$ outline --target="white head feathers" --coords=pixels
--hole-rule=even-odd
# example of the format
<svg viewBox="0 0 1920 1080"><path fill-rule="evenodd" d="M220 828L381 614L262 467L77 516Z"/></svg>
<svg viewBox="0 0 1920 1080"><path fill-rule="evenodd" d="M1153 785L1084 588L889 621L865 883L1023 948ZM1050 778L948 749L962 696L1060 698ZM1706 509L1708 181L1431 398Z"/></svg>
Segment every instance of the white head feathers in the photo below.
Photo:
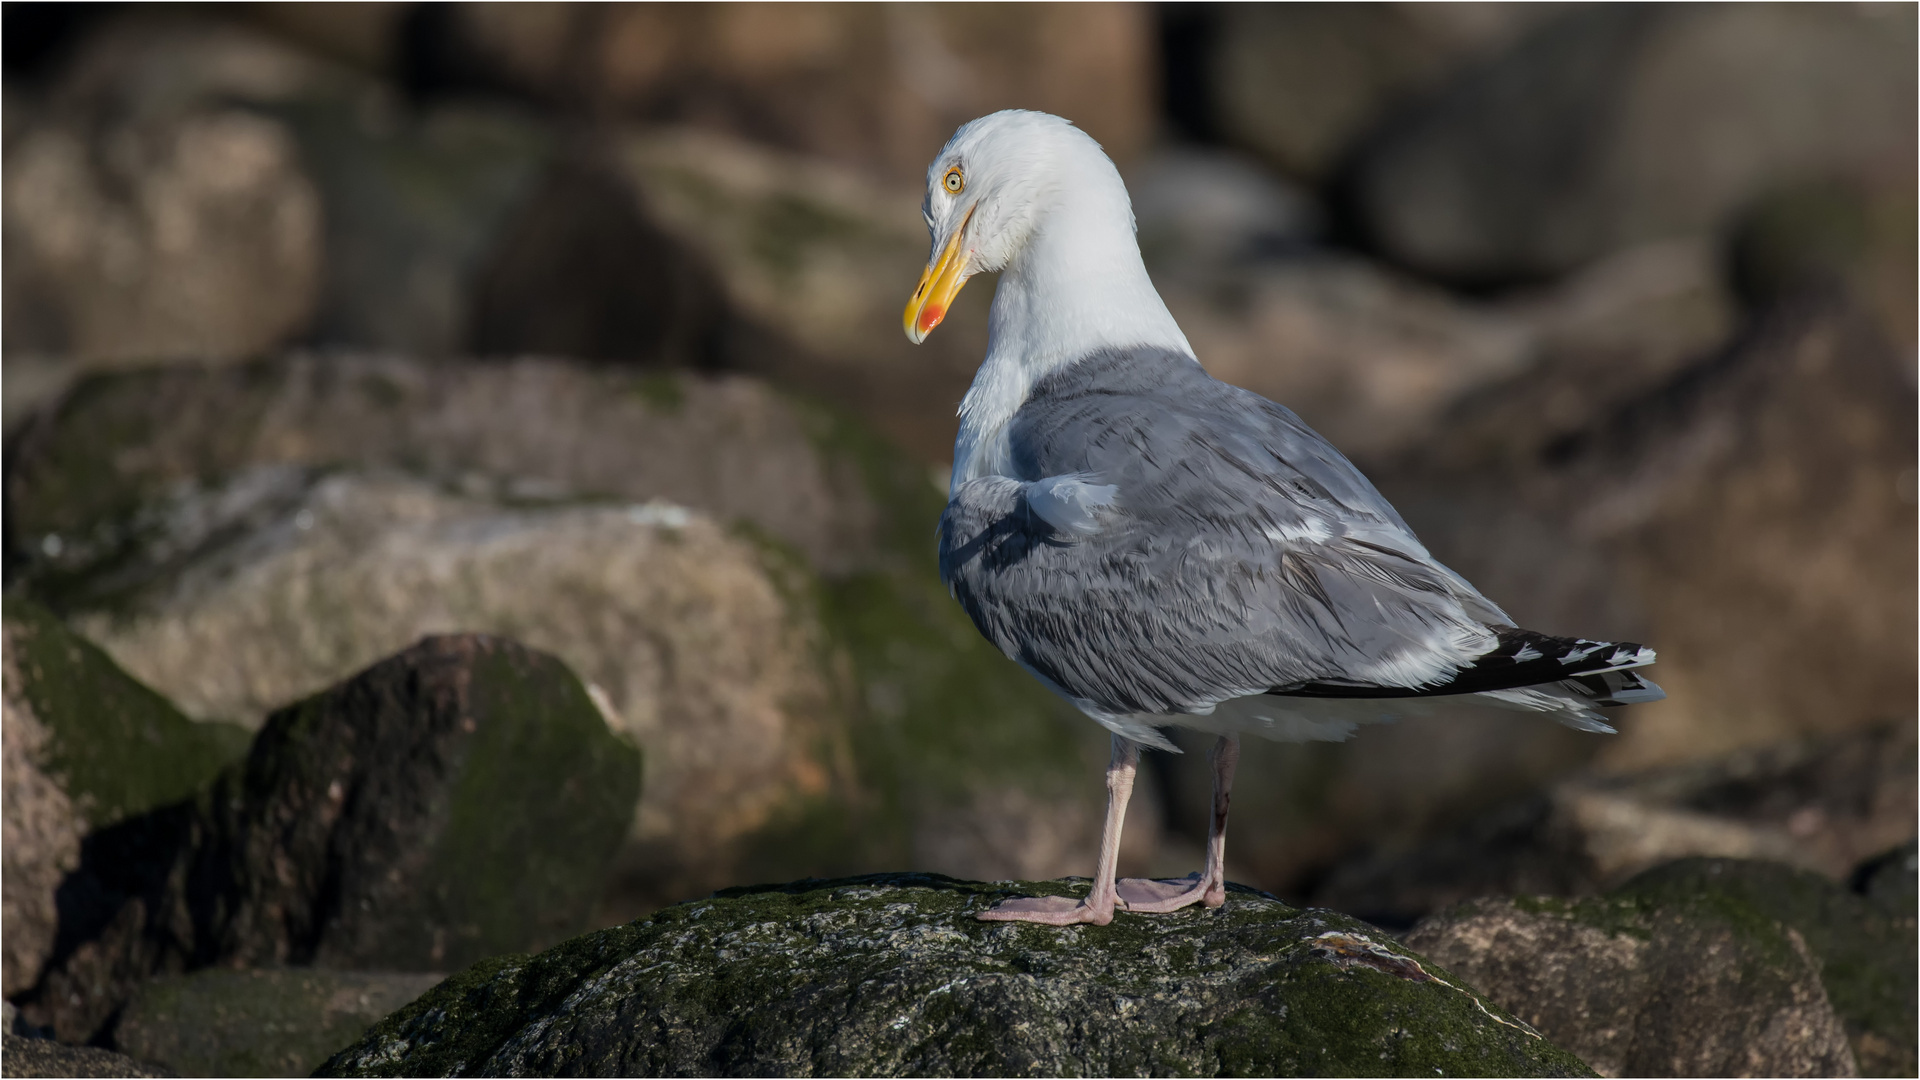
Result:
<svg viewBox="0 0 1920 1080"><path fill-rule="evenodd" d="M988 353L961 407L962 426L955 450L954 484L1001 470L1005 426L1039 377L1102 349L1146 346L1193 355L1190 346L1148 278L1136 241L1130 200L1118 172L1096 141L1065 120L1043 113L1010 109L962 125L929 166L924 211L934 244L929 276L950 252L965 277L983 271L1001 272L991 311Z"/></svg>

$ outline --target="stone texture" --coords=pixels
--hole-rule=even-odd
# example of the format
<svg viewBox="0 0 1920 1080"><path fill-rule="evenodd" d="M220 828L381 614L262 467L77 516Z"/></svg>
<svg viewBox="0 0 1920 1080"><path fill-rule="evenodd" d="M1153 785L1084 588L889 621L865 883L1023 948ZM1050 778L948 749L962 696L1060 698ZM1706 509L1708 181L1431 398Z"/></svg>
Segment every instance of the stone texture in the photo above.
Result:
<svg viewBox="0 0 1920 1080"><path fill-rule="evenodd" d="M555 659L500 638L433 637L323 693L277 711L257 738L244 766L228 771L207 793L95 832L83 843L81 865L62 886L60 944L48 972L21 1006L26 1018L72 1043L93 1040L148 976L215 965L310 963L325 967L430 971L551 943L583 928L629 821L640 778L638 754L609 730L581 682Z"/></svg>
<svg viewBox="0 0 1920 1080"><path fill-rule="evenodd" d="M1845 1029L1822 982L1820 956L1798 929L1778 921L1749 897L1714 889L1695 878L1682 875L1631 886L1607 897L1572 902L1535 899L1477 901L1424 921L1405 936L1408 947L1426 953L1607 1076L1688 1076L1714 1075L1857 1076Z"/></svg>
<svg viewBox="0 0 1920 1080"><path fill-rule="evenodd" d="M1581 1063L1365 925L1325 911L1302 911L1236 886L1224 908L1157 917L1120 916L1111 926L1068 929L978 923L971 915L1010 890L1069 891L1067 882L976 884L929 876L879 875L868 878L733 890L667 910L646 921L589 935L537 957L500 957L455 976L327 1062L322 1075L535 1074L626 1075L696 1072L844 1075L1131 1074L1284 1075L1359 1072L1587 1075Z"/></svg>
<svg viewBox="0 0 1920 1080"><path fill-rule="evenodd" d="M244 753L247 734L227 725L195 725L147 686L129 676L93 644L69 632L55 617L29 600L13 596L6 601L4 624L4 830L5 994L11 997L33 988L54 950L60 926L58 891L63 877L79 865L82 837L90 831L194 795L225 764Z"/></svg>
<svg viewBox="0 0 1920 1080"><path fill-rule="evenodd" d="M1838 8L1738 4L1663 8L1603 7L1559 13L1493 59L1462 73L1379 134L1354 168L1353 200L1374 241L1404 264L1453 280L1506 280L1557 274L1611 251L1659 237L1713 232L1768 189L1829 175L1897 175L1910 189L1915 150L1914 55L1904 46L1914 30L1913 12L1897 6Z"/></svg>
<svg viewBox="0 0 1920 1080"><path fill-rule="evenodd" d="M337 1050L358 1040L371 1025L412 1001L441 980L442 975L333 971L311 968L232 970L215 968L187 975L159 978L142 986L116 1021L110 1037L116 1049L133 1057L157 1063L179 1075L213 1077L306 1076Z"/></svg>
<svg viewBox="0 0 1920 1080"><path fill-rule="evenodd" d="M1862 891L1841 886L1822 875L1764 861L1725 859L1684 859L1650 870L1618 890L1664 903L1673 897L1699 893L1750 906L1800 935L1819 962L1819 975L1835 1012L1843 1022L1862 1076L1905 1076L1915 1071L1920 999L1913 977L1913 958L1920 952L1912 906L1889 908Z"/></svg>
<svg viewBox="0 0 1920 1080"><path fill-rule="evenodd" d="M0 1071L10 1077L166 1077L178 1074L114 1052L91 1047L75 1047L45 1039L30 1038L8 1033L4 1037L4 1052L0 1054Z"/></svg>

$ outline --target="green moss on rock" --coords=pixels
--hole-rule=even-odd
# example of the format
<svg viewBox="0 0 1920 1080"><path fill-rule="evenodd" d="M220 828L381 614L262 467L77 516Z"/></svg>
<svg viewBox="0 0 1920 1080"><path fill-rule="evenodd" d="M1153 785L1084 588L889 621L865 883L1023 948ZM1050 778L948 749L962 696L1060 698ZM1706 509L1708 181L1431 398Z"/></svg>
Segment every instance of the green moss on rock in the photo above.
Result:
<svg viewBox="0 0 1920 1080"><path fill-rule="evenodd" d="M1056 928L979 922L973 915L1014 889L1058 894L1085 886L1061 882L985 885L926 875L876 876L732 890L662 911L649 919L583 936L537 956L496 957L451 978L326 1063L319 1075L1011 1075L1592 1075L1581 1063L1363 923L1326 911L1301 910L1236 886L1224 908L1155 916L1120 915L1109 927Z"/></svg>
<svg viewBox="0 0 1920 1080"><path fill-rule="evenodd" d="M1607 1075L1852 1075L1857 1060L1870 1071L1861 1035L1892 1042L1855 1018L1892 1026L1882 1007L1904 1000L1897 987L1861 979L1848 968L1865 962L1858 917L1865 902L1817 876L1778 865L1688 858L1650 872L1607 895L1576 899L1485 899L1468 902L1423 920L1406 935L1406 944L1434 958ZM1913 949L1910 938L1899 961L1891 948L1881 963L1904 967L1910 1004ZM1911 1004L1907 1005L1905 1037L1911 1047Z"/></svg>
<svg viewBox="0 0 1920 1080"><path fill-rule="evenodd" d="M92 827L98 828L168 803L188 799L213 779L224 766L244 756L251 735L236 725L192 722L163 697L123 671L101 649L66 628L56 616L34 602L16 597L5 601L5 635L18 694L49 734L41 765L73 799Z"/></svg>
<svg viewBox="0 0 1920 1080"><path fill-rule="evenodd" d="M1650 870L1627 883L1615 895L1646 906L1709 905L1731 917L1741 915L1757 930L1777 924L1794 929L1820 962L1820 977L1832 1006L1845 1025L1862 1075L1906 1076L1914 1073L1920 1030L1915 1024L1920 1005L1913 971L1920 952L1910 912L1904 920L1856 893L1810 871L1764 861L1688 857Z"/></svg>
<svg viewBox="0 0 1920 1080"><path fill-rule="evenodd" d="M505 639L458 635L430 638L337 686L270 716L251 753L235 801L240 813L228 831L246 838L248 903L234 905L248 928L236 952L258 962L280 956L333 967L444 970L488 955L544 945L581 929L630 822L642 775L639 751L609 729L579 679L557 659Z"/></svg>

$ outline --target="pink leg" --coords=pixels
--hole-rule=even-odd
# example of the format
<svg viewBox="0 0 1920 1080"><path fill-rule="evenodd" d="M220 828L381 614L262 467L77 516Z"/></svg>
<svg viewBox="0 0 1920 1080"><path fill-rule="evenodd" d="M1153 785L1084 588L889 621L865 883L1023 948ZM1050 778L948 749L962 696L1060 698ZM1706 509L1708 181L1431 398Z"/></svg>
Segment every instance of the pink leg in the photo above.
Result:
<svg viewBox="0 0 1920 1080"><path fill-rule="evenodd" d="M1166 881L1126 879L1118 883L1116 889L1120 901L1131 911L1150 913L1170 912L1200 902L1209 907L1218 907L1224 903L1224 845L1231 790L1239 754L1238 735L1222 735L1208 755L1213 769L1213 800L1205 872L1189 878Z"/></svg>
<svg viewBox="0 0 1920 1080"><path fill-rule="evenodd" d="M1125 810L1132 791L1139 754L1139 745L1115 733L1112 737L1112 755L1107 773L1108 806L1099 855L1091 891L1085 900L1077 901L1070 897L1010 898L979 914L977 918L990 921L1026 921L1057 925L1084 923L1104 925L1112 921L1116 900L1117 859Z"/></svg>

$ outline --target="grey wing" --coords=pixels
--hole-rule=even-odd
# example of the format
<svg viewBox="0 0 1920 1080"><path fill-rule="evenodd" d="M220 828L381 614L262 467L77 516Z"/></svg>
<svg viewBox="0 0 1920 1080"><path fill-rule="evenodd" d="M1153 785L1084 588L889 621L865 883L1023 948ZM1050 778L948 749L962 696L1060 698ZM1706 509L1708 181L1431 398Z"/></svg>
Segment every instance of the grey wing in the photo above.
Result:
<svg viewBox="0 0 1920 1080"><path fill-rule="evenodd" d="M1505 614L1429 555L1390 506L1345 458L1284 408L1206 377L1199 369L1137 371L1138 359L1076 373L1079 381L1044 386L1016 416L1011 435L1014 476L981 477L958 488L940 524L943 578L986 636L1002 650L1073 697L1113 713L1201 712L1224 700L1300 684L1418 687L1443 681L1495 646L1493 627L1511 624Z"/></svg>

